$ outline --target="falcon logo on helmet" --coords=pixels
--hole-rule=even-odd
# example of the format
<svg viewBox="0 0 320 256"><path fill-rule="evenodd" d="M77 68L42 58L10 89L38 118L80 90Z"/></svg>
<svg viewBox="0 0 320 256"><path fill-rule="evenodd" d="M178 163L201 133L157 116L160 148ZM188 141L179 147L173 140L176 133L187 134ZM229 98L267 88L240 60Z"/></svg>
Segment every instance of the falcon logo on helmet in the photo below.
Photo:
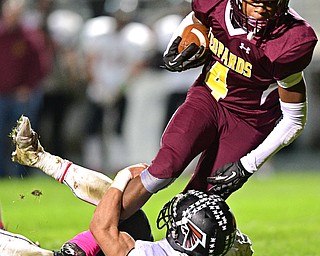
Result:
<svg viewBox="0 0 320 256"><path fill-rule="evenodd" d="M205 248L206 244L206 234L195 224L190 220L187 218L183 218L181 222L181 224L176 222L177 226L181 225L181 231L184 236L184 240L181 246L185 249L191 251L195 249L199 244L203 247Z"/></svg>
<svg viewBox="0 0 320 256"><path fill-rule="evenodd" d="M160 212L157 221L157 226L160 229L166 226L167 230L166 238L172 247L177 251L194 256L221 256L226 254L233 244L236 230L236 224L235 219L228 206L222 198L217 195L211 194L211 195L195 190L189 190L189 191L179 194L166 204Z"/></svg>

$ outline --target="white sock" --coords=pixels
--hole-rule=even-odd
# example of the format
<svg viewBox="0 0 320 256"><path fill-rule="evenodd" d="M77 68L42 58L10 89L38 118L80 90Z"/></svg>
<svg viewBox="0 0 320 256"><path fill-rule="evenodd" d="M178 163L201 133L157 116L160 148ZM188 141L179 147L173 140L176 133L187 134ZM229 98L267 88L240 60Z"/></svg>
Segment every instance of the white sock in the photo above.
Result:
<svg viewBox="0 0 320 256"><path fill-rule="evenodd" d="M112 179L102 173L91 170L72 163L68 160L56 156L44 151L44 152L39 153L39 159L34 166L38 168L48 175L52 177L58 181L67 185L78 198L96 206L101 199L103 195L112 183Z"/></svg>
<svg viewBox="0 0 320 256"><path fill-rule="evenodd" d="M40 169L48 175L60 182L63 183L64 177L69 168L72 164L73 163L69 161L61 158L57 156L51 154L47 152L43 152L39 153L39 160L35 165L35 167Z"/></svg>

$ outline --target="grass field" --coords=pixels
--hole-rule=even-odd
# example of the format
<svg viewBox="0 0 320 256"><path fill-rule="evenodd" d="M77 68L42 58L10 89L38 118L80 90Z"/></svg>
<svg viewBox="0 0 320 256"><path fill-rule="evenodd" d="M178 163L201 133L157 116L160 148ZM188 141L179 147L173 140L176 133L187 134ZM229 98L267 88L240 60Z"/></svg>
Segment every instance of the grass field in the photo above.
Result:
<svg viewBox="0 0 320 256"><path fill-rule="evenodd" d="M319 245L320 239L320 173L312 172L299 173L291 172L282 172L278 174L274 173L266 177L252 177L245 187L230 197L227 201L236 217L238 226L242 232L247 233L253 242L253 247L257 256L315 256L320 255ZM42 247L49 249L58 249L62 243L69 239L79 232L87 229L94 207L83 202L74 197L69 188L56 182L53 179L41 175L30 178L22 179L0 179L0 203L2 210L2 216L8 230L22 234L35 241L39 241ZM170 198L184 187L187 178L182 177L171 187L153 196L144 208L151 222L155 238L158 239L164 236L164 230L158 231L155 225L155 220L160 209ZM43 194L39 196L32 195L35 190Z"/></svg>

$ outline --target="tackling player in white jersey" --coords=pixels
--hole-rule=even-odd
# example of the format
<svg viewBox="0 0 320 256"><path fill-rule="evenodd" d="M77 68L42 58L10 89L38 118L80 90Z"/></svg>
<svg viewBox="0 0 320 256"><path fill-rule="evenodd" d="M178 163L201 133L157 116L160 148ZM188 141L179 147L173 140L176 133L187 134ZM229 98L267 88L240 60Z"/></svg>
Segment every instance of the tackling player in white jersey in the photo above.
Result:
<svg viewBox="0 0 320 256"><path fill-rule="evenodd" d="M22 117L11 135L16 146L13 156L14 160L22 164L40 168L46 173L54 177L69 186L77 197L93 204L98 204L90 226L91 231L106 255L128 255L132 256L139 255L192 255L196 256L209 255L248 256L252 255L251 241L236 228L235 219L227 204L217 195L209 195L203 192L192 190L179 194L164 206L159 215L157 222L159 228L167 227L166 238L156 242L152 242L140 240L135 240L128 234L119 230L120 215L123 191L130 180L138 175L146 168L146 164L141 164L130 166L119 172L113 181L104 175L73 164L69 161L60 158L44 151L38 139L37 134L32 130L28 117ZM66 255L63 251L55 252L40 248L26 237L6 231L0 231L0 256L24 256L28 255L57 256ZM77 177L77 186L70 186L70 182ZM91 184L87 181L91 176ZM93 189L97 192L92 193Z"/></svg>

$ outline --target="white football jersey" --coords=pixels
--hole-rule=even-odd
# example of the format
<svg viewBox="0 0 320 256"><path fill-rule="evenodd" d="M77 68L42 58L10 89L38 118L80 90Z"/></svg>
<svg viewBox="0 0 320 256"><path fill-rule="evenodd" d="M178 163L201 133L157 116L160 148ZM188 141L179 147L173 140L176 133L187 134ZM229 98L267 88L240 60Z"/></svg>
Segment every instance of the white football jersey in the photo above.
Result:
<svg viewBox="0 0 320 256"><path fill-rule="evenodd" d="M135 243L135 247L129 252L128 256L155 256L153 255L162 256L186 256L188 255L177 251L172 248L166 239L165 237L164 239L163 239L159 241L153 242L138 240Z"/></svg>

